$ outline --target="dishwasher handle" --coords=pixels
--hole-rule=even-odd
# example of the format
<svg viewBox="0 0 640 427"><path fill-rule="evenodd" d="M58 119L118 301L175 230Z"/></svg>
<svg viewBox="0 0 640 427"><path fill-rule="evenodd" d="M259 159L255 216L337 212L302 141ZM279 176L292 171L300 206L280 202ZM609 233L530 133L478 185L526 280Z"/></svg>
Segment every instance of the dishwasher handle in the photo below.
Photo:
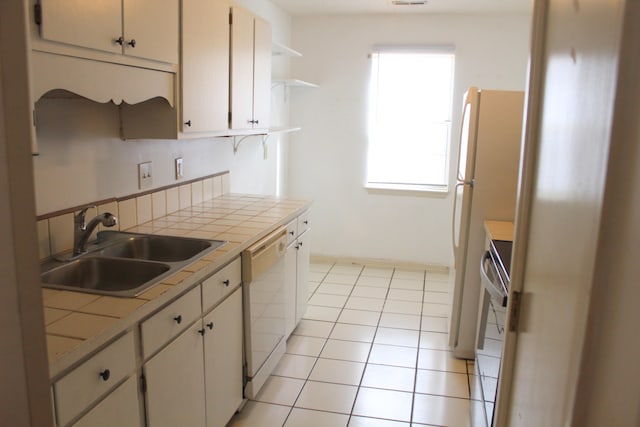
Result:
<svg viewBox="0 0 640 427"><path fill-rule="evenodd" d="M277 263L284 257L286 250L287 237L286 232L286 228L283 227L272 233L243 252L242 259L243 281L248 284L259 277Z"/></svg>

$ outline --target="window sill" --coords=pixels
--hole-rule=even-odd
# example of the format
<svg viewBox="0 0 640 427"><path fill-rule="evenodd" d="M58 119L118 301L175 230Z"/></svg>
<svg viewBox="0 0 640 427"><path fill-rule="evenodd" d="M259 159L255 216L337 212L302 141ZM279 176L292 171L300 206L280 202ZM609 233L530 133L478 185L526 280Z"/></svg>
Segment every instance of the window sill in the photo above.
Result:
<svg viewBox="0 0 640 427"><path fill-rule="evenodd" d="M420 196L430 196L441 197L443 198L447 196L449 192L448 186L422 185L392 184L374 183L368 183L363 187L371 194L401 195L402 194Z"/></svg>

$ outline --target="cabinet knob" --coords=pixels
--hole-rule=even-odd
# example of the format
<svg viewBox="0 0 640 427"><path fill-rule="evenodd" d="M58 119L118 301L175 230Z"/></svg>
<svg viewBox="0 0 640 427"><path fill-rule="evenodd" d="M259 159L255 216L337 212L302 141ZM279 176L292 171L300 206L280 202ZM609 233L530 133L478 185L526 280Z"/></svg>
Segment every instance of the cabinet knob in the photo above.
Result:
<svg viewBox="0 0 640 427"><path fill-rule="evenodd" d="M191 124L191 120L186 121L184 124L186 125L184 126L191 127L192 123Z"/></svg>
<svg viewBox="0 0 640 427"><path fill-rule="evenodd" d="M136 41L135 39L131 39L127 44L133 48L137 47L136 46Z"/></svg>
<svg viewBox="0 0 640 427"><path fill-rule="evenodd" d="M303 221L304 224L307 225L308 225L308 220Z"/></svg>
<svg viewBox="0 0 640 427"><path fill-rule="evenodd" d="M205 325L211 330L213 329L214 323L212 322L210 322Z"/></svg>
<svg viewBox="0 0 640 427"><path fill-rule="evenodd" d="M204 328L203 329L199 329L198 332L201 336L204 336L206 331Z"/></svg>
<svg viewBox="0 0 640 427"><path fill-rule="evenodd" d="M225 280L221 283L223 283L225 287L229 287L230 285L230 280L228 279L226 280Z"/></svg>
<svg viewBox="0 0 640 427"><path fill-rule="evenodd" d="M121 46L124 44L124 40L122 36L119 37L113 41Z"/></svg>
<svg viewBox="0 0 640 427"><path fill-rule="evenodd" d="M294 231L290 231L289 234L293 236L294 235Z"/></svg>
<svg viewBox="0 0 640 427"><path fill-rule="evenodd" d="M295 247L296 250L299 250L300 249L300 245L298 244L296 244Z"/></svg>
<svg viewBox="0 0 640 427"><path fill-rule="evenodd" d="M303 246L303 242L299 242L299 247L302 247Z"/></svg>
<svg viewBox="0 0 640 427"><path fill-rule="evenodd" d="M182 316L180 315L178 315L173 318L177 324L180 324L182 320Z"/></svg>
<svg viewBox="0 0 640 427"><path fill-rule="evenodd" d="M100 376L103 380L104 381L108 381L108 380L110 377L110 370L108 369L103 370L105 371L100 372Z"/></svg>

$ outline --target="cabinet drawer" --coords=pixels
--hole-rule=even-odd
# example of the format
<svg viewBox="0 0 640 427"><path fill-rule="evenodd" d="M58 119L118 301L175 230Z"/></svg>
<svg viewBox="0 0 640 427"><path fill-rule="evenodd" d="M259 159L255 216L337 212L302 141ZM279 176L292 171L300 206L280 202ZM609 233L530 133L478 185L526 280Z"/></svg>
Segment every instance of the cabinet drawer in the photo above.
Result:
<svg viewBox="0 0 640 427"><path fill-rule="evenodd" d="M287 245L291 244L296 238L298 234L298 228L297 219L294 219L286 225L287 235Z"/></svg>
<svg viewBox="0 0 640 427"><path fill-rule="evenodd" d="M143 357L146 359L186 328L201 315L201 307L200 288L196 287L155 314L141 324L141 333Z"/></svg>
<svg viewBox="0 0 640 427"><path fill-rule="evenodd" d="M55 397L58 426L64 426L73 418L99 398L104 395L126 376L135 370L135 349L133 333L129 332L92 357L70 373L55 383Z"/></svg>
<svg viewBox="0 0 640 427"><path fill-rule="evenodd" d="M296 235L300 235L310 228L310 211L307 211L298 216L297 221L297 230L298 234Z"/></svg>
<svg viewBox="0 0 640 427"><path fill-rule="evenodd" d="M240 257L239 257L207 279L202 284L202 298L203 312L207 311L214 306L220 301L241 283L241 264Z"/></svg>

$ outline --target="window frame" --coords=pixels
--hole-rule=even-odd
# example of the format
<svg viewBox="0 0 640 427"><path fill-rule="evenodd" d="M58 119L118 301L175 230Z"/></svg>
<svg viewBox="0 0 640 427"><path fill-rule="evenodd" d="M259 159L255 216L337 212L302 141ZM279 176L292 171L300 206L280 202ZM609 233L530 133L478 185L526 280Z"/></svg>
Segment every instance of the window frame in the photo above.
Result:
<svg viewBox="0 0 640 427"><path fill-rule="evenodd" d="M450 158L453 134L453 107L454 101L453 96L455 89L455 45L421 45L417 46L397 45L374 45L369 56L370 61L374 61L374 55L389 53L398 54L406 53L410 54L415 53L424 54L451 55L452 62L450 84L450 108L447 115L449 119L442 122L447 124L447 135L445 144L444 173L444 184L429 184L370 181L369 171L370 165L370 151L373 126L371 117L372 113L373 81L373 63L369 68L369 87L367 101L368 114L367 133L367 151L365 165L364 187L371 193L395 193L400 192L420 194L431 194L445 196L449 193L450 188L449 181Z"/></svg>

